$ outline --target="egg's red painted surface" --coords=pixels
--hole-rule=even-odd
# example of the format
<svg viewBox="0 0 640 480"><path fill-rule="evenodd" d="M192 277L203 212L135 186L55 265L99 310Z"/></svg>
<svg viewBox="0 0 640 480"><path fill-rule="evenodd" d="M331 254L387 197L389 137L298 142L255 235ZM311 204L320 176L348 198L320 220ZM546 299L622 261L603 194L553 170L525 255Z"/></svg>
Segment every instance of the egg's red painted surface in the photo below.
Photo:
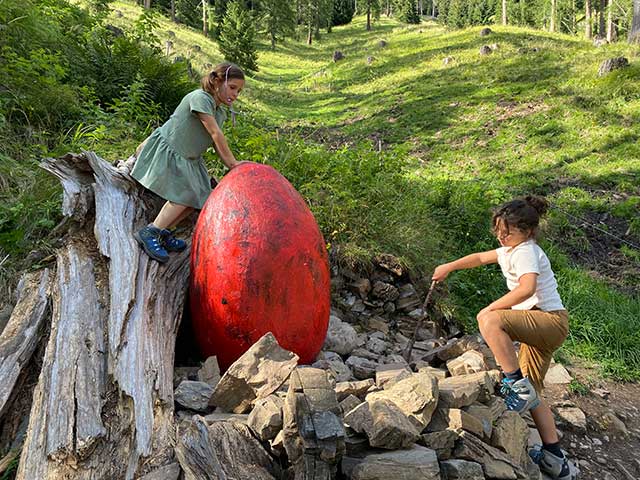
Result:
<svg viewBox="0 0 640 480"><path fill-rule="evenodd" d="M240 164L227 174L212 192L199 217L193 238L191 257L190 305L193 328L203 354L216 356L223 371L265 333L271 331L282 347L299 354L301 363L312 363L321 348L327 332L330 306L330 272L325 244L314 217L301 196L285 178L270 166L253 163Z"/></svg>

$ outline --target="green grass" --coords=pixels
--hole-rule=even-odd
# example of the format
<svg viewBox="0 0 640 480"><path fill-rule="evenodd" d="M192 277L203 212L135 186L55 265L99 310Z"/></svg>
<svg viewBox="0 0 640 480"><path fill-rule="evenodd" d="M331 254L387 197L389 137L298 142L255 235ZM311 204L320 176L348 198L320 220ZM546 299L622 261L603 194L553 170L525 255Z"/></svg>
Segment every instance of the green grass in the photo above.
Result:
<svg viewBox="0 0 640 480"><path fill-rule="evenodd" d="M608 245L620 252L630 273L614 279L595 275L577 258L592 256L602 236L564 212L585 219L614 234L640 244L640 66L638 47L619 43L597 48L579 38L514 27L494 26L491 37L479 38L479 27L451 32L433 22L408 26L384 17L368 33L360 16L352 24L338 28L310 46L291 38L270 51L266 40L259 45L259 72L250 77L237 107L242 113L238 126L224 129L238 158L274 164L306 198L327 240L348 262L364 262L380 251L396 254L415 272L427 279L434 266L468 253L497 247L489 231L490 208L519 194L545 194L560 209L552 210L545 228L542 245L550 256L560 284L560 292L570 312L571 333L561 355L578 355L599 365L603 371L621 379L640 379L640 295L639 291L640 253L632 246ZM445 311L469 329L475 328L475 312L505 292L504 281L495 266L452 274L448 283L450 296L439 301ZM187 56L199 73L223 59L214 43L194 30L162 20L159 35L162 46L175 31L173 55ZM71 131L65 143L92 148L109 159L125 158L140 139L97 129L98 124ZM621 54L632 60L630 68L597 78L600 61ZM124 17L108 20L122 27L130 24L141 10L131 2L112 2ZM499 46L490 56L479 56L479 49L485 43ZM217 173L224 172L213 155L206 156L210 166ZM347 59L333 63L332 51L341 50ZM443 65L447 55L454 61Z"/></svg>

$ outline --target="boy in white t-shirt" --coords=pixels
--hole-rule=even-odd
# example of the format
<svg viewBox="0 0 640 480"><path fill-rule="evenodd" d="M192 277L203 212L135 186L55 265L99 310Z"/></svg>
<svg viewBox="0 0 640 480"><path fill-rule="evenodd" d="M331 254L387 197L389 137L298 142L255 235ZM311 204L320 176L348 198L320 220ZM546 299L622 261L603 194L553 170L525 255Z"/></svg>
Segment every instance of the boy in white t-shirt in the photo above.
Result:
<svg viewBox="0 0 640 480"><path fill-rule="evenodd" d="M498 263L506 279L509 292L480 311L477 316L480 332L505 373L501 388L508 409L522 414L530 410L544 445L529 451L531 458L540 466L541 470L555 479L568 480L573 476L567 460L559 445L553 414L546 403L538 396L544 386L543 381L554 351L562 345L568 333L568 316L557 290L557 283L548 258L535 240L540 218L547 212L548 204L544 198L529 196L506 203L495 212L492 219L493 230L501 246L497 250L475 253L437 267L433 275L433 281L442 281L453 271L494 263ZM521 342L520 353L516 355L513 341Z"/></svg>

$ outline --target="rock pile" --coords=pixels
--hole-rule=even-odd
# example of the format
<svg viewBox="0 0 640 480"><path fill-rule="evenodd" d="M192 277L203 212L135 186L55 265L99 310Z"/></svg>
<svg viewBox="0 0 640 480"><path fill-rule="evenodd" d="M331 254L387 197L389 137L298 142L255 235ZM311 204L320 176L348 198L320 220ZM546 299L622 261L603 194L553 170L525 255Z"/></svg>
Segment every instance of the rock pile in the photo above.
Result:
<svg viewBox="0 0 640 480"><path fill-rule="evenodd" d="M184 409L177 416L182 419L178 432L177 457L188 478L206 478L204 471L217 472L220 478L262 478L385 480L391 475L405 479L516 479L539 478L538 468L530 464L526 450L529 433L527 423L517 414L507 411L503 401L493 393L500 376L490 351L476 336L466 336L459 339L418 341L408 363L399 355L408 340L400 333L393 334L370 328L357 330L334 311L324 349L313 366L297 366L297 356L281 348L270 333L265 335L217 381L216 376L201 371L197 375L217 382L207 403L203 399L213 387L205 381L182 380L176 390L176 402ZM401 294L393 284L376 280L386 284L361 291L379 296L383 312L385 303L401 301ZM205 403L216 412L203 417ZM209 358L206 369L215 371ZM343 286L351 289L353 281Z"/></svg>

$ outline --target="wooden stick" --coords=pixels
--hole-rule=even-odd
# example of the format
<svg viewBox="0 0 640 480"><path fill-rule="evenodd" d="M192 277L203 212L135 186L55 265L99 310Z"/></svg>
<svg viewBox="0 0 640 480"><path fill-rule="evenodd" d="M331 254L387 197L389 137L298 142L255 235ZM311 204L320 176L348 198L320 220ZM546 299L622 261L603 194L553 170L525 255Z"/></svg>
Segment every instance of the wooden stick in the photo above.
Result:
<svg viewBox="0 0 640 480"><path fill-rule="evenodd" d="M428 291L427 295L422 307L423 313L419 319L416 325L412 338L409 342L404 352L403 356L405 360L409 363L412 350L417 337L418 332L427 316L427 308L431 298L432 293L437 282L433 280Z"/></svg>

